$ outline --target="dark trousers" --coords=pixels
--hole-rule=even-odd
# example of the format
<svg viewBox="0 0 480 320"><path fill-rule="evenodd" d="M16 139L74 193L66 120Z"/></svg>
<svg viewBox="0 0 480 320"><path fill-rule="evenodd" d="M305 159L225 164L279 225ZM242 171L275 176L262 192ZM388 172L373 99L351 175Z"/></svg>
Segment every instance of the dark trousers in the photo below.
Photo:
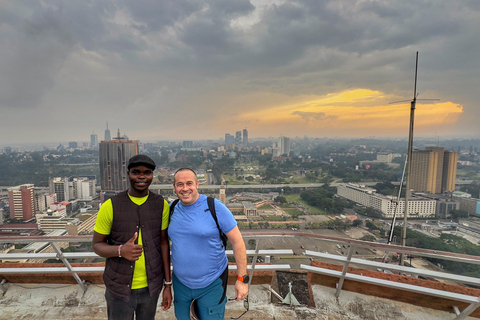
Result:
<svg viewBox="0 0 480 320"><path fill-rule="evenodd" d="M112 295L108 289L106 289L105 296L107 306L108 320L133 320L135 315L137 320L154 320L157 307L157 304L160 293L155 296L151 297L149 293L148 287L138 289L132 289L129 301L127 302Z"/></svg>

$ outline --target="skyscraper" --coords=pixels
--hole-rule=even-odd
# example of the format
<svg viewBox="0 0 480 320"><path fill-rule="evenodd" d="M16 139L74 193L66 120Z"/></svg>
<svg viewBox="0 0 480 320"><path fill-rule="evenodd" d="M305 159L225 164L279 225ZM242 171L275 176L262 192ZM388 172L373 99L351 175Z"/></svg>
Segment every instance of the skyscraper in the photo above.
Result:
<svg viewBox="0 0 480 320"><path fill-rule="evenodd" d="M247 147L248 145L248 133L247 129L243 129L243 146Z"/></svg>
<svg viewBox="0 0 480 320"><path fill-rule="evenodd" d="M435 194L455 190L455 184L457 165L458 153L454 152L446 151L441 147L428 147L424 150L420 150L412 152L412 162L410 182L411 188L412 190L420 192L427 192Z"/></svg>
<svg viewBox="0 0 480 320"><path fill-rule="evenodd" d="M98 148L98 138L97 134L92 133L90 137L90 147L91 149L95 149Z"/></svg>
<svg viewBox="0 0 480 320"><path fill-rule="evenodd" d="M111 140L111 136L110 131L108 128L108 121L106 124L106 128L104 137L104 141L109 141Z"/></svg>
<svg viewBox="0 0 480 320"><path fill-rule="evenodd" d="M130 158L138 153L138 142L135 140L126 140L119 136L113 140L107 141L101 141L99 149L100 175L101 183L101 191L116 192L126 190L129 186L129 181L127 175L127 165Z"/></svg>
<svg viewBox="0 0 480 320"><path fill-rule="evenodd" d="M277 143L274 143L273 147L274 151L273 155L278 157L286 154L288 157L290 153L290 138L282 136L278 138Z"/></svg>
<svg viewBox="0 0 480 320"><path fill-rule="evenodd" d="M19 220L28 221L34 217L34 184L24 184L18 186L12 187L7 189L9 198L10 214L10 218Z"/></svg>
<svg viewBox="0 0 480 320"><path fill-rule="evenodd" d="M229 133L225 133L225 144L230 145L235 143L235 139L234 136L230 135Z"/></svg>
<svg viewBox="0 0 480 320"><path fill-rule="evenodd" d="M242 133L241 131L237 131L235 137L235 144L236 146L240 146L242 141Z"/></svg>

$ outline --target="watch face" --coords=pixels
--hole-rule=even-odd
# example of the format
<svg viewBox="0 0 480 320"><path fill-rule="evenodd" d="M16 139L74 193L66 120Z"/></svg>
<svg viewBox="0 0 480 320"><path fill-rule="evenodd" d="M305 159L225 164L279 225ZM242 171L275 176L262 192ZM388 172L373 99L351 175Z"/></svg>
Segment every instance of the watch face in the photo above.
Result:
<svg viewBox="0 0 480 320"><path fill-rule="evenodd" d="M243 281L244 283L248 283L249 281L249 277L250 276L247 275L243 276Z"/></svg>

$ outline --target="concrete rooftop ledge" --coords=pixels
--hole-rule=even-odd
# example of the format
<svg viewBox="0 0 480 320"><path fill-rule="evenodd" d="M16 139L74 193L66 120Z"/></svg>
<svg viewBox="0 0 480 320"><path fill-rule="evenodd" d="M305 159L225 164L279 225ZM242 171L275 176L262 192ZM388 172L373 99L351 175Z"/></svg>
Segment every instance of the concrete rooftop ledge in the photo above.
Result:
<svg viewBox="0 0 480 320"><path fill-rule="evenodd" d="M248 320L258 319L277 320L312 319L333 320L347 319L354 320L377 319L408 320L451 320L455 316L451 313L417 306L410 304L362 294L344 291L339 299L335 299L335 289L318 285L312 285L313 299L317 307L311 308L303 306L295 307L270 302L271 298L267 285L252 285L249 297L250 309L241 319ZM0 319L22 319L63 320L67 319L78 320L102 320L107 319L103 285L90 285L85 294L76 284L8 284L8 290L0 299ZM226 319L239 316L244 311L242 302L228 302L226 309ZM156 319L175 319L172 308L166 312L158 308ZM227 294L230 297L234 295L234 287L229 284Z"/></svg>

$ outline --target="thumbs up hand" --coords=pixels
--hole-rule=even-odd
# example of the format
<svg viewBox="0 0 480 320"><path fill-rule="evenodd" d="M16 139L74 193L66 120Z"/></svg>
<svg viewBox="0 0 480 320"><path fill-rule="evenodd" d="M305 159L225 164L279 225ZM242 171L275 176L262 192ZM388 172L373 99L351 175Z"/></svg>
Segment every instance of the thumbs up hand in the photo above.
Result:
<svg viewBox="0 0 480 320"><path fill-rule="evenodd" d="M142 245L135 244L135 240L136 241L138 237L138 233L136 231L135 233L131 239L129 240L122 246L121 251L121 256L126 259L130 261L137 261L142 253L143 249Z"/></svg>

